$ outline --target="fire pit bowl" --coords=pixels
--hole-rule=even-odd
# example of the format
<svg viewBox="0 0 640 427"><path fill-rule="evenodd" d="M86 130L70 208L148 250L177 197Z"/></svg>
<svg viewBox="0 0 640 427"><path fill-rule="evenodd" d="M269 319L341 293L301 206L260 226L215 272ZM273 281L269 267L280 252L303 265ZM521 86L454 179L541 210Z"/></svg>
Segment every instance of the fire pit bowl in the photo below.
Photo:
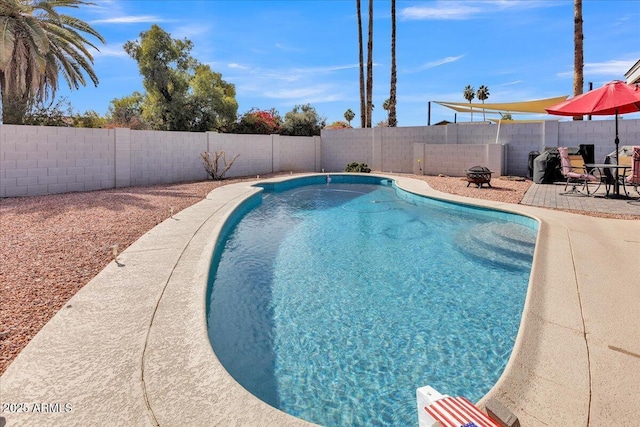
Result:
<svg viewBox="0 0 640 427"><path fill-rule="evenodd" d="M487 167L479 166L473 166L465 171L466 175L466 178L468 182L467 187L472 183L476 184L478 188L481 188L483 184L487 184L491 188L491 183L490 185L492 171L490 171Z"/></svg>

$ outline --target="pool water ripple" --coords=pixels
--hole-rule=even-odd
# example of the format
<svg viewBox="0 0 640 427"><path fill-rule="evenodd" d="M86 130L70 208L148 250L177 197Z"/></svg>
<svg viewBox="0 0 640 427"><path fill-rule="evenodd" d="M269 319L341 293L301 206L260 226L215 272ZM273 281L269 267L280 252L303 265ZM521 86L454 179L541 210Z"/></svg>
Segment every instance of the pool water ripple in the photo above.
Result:
<svg viewBox="0 0 640 427"><path fill-rule="evenodd" d="M298 417L326 426L357 426L416 425L415 388L428 384L449 395L464 395L474 401L483 396L498 379L513 348L528 282L529 270L475 257L462 249L460 236L485 229L508 230L507 236L515 236L529 248L518 262L530 265L536 230L510 222L475 214L468 209L450 209L423 203L417 205L397 197L393 187L358 184L331 184L295 188L281 193L272 193L242 219L229 236L218 265L212 266L213 281L208 318L211 344L222 363L240 384L269 404Z"/></svg>

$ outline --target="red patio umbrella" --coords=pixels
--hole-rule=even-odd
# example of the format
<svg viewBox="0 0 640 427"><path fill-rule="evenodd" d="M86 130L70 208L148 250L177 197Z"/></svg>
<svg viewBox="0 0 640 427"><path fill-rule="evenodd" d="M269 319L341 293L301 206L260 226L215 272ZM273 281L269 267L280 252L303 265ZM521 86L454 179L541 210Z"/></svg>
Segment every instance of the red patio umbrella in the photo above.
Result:
<svg viewBox="0 0 640 427"><path fill-rule="evenodd" d="M616 157L616 165L618 162L618 148L619 144L618 127L618 115L640 111L640 88L636 85L629 85L622 81L617 80L608 83L601 87L557 104L545 109L550 114L568 116L593 115L615 115L615 135Z"/></svg>

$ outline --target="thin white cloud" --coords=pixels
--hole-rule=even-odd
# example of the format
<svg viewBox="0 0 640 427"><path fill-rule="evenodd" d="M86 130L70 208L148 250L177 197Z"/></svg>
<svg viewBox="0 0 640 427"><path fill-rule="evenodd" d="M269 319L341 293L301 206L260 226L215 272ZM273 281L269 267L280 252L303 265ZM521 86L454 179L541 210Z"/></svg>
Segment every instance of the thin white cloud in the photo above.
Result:
<svg viewBox="0 0 640 427"><path fill-rule="evenodd" d="M517 9L521 10L556 6L560 2L552 1L531 0L529 1L521 0L517 1L513 0L485 0L473 1L469 0L464 2L458 1L442 1L432 2L424 6L412 6L401 9L399 15L401 20L465 20L472 19L482 14L494 14L503 10L510 10Z"/></svg>
<svg viewBox="0 0 640 427"><path fill-rule="evenodd" d="M166 22L168 21L157 16L149 15L130 15L124 16L95 20L90 22L93 24L124 24L147 23L151 23Z"/></svg>
<svg viewBox="0 0 640 427"><path fill-rule="evenodd" d="M294 72L283 70L271 70L264 73L264 76L268 79L277 80L275 81L294 82L299 80L303 77L301 75L293 73Z"/></svg>
<svg viewBox="0 0 640 427"><path fill-rule="evenodd" d="M511 86L519 84L523 82L522 80L518 80L510 82L508 82L499 84L496 86Z"/></svg>
<svg viewBox="0 0 640 427"><path fill-rule="evenodd" d="M226 65L228 66L226 67L233 69L247 70L251 68L237 63L230 63Z"/></svg>
<svg viewBox="0 0 640 427"><path fill-rule="evenodd" d="M268 91L263 94L268 98L285 99L307 99L312 97L316 97L327 93L329 89L329 85L320 85L316 86L312 86L300 88L284 88L277 90Z"/></svg>
<svg viewBox="0 0 640 427"><path fill-rule="evenodd" d="M434 6L414 6L405 8L401 10L399 15L401 20L462 20L469 19L475 15L482 11L482 9L461 3L449 3L445 4L437 4Z"/></svg>
<svg viewBox="0 0 640 427"><path fill-rule="evenodd" d="M99 51L97 51L92 55L96 58L101 57L124 57L122 58L128 57L128 54L124 51L122 47L115 47L105 46L99 48Z"/></svg>
<svg viewBox="0 0 640 427"><path fill-rule="evenodd" d="M344 70L358 68L360 64L351 64L347 65L340 65L321 67L316 67L296 68L292 70L294 72L308 74L327 73ZM374 68L376 65L374 63Z"/></svg>
<svg viewBox="0 0 640 427"><path fill-rule="evenodd" d="M596 63L585 63L584 72L586 74L603 75L607 75L621 77L633 66L636 60L611 60L606 62Z"/></svg>
<svg viewBox="0 0 640 427"><path fill-rule="evenodd" d="M460 55L456 56L451 56L435 60L424 64L416 68L408 69L403 72L407 73L415 73L423 71L443 65L457 61L464 57L464 55Z"/></svg>
<svg viewBox="0 0 640 427"><path fill-rule="evenodd" d="M336 65L332 65L321 67L300 67L288 69L267 69L240 64L235 62L233 63L228 63L227 67L231 69L244 71L255 76L260 76L282 81L294 81L299 80L307 76L314 76L333 73L339 71L353 69L358 67L358 64Z"/></svg>
<svg viewBox="0 0 640 427"><path fill-rule="evenodd" d="M583 71L584 75L597 76L609 76L609 77L622 79L624 75L633 65L638 60L610 60L603 62L585 63ZM573 70L562 72L556 74L560 77L565 78L573 78Z"/></svg>
<svg viewBox="0 0 640 427"><path fill-rule="evenodd" d="M182 38L193 39L203 35L211 34L212 27L208 25L191 25L180 26L176 28L171 31L173 38Z"/></svg>
<svg viewBox="0 0 640 427"><path fill-rule="evenodd" d="M305 51L303 49L290 46L286 45L282 43L276 43L275 46L277 49L288 52L301 52Z"/></svg>

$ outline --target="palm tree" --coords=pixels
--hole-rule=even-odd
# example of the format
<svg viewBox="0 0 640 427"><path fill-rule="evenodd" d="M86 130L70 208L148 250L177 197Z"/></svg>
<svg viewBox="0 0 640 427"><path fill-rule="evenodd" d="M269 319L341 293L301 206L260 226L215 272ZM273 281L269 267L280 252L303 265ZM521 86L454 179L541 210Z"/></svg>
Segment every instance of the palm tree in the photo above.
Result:
<svg viewBox="0 0 640 427"><path fill-rule="evenodd" d="M362 129L366 127L366 115L365 92L364 65L363 44L362 29L361 6L360 0L356 0L357 12L358 28L359 50L359 63L360 105L361 125Z"/></svg>
<svg viewBox="0 0 640 427"><path fill-rule="evenodd" d="M397 82L396 67L396 7L395 9L396 2L395 0L391 0L391 21L392 26L391 31L391 71L390 94L390 101L388 119L388 127L397 127L396 101L396 86Z"/></svg>
<svg viewBox="0 0 640 427"><path fill-rule="evenodd" d="M355 115L353 111L349 108L349 110L348 108L344 114L344 117L347 121L349 125L350 126L351 126L350 122L354 119Z"/></svg>
<svg viewBox="0 0 640 427"><path fill-rule="evenodd" d="M475 97L475 91L473 87L470 86L472 85L467 85L464 90L463 95L466 100L471 104L472 101ZM473 121L473 111L471 107L471 121Z"/></svg>
<svg viewBox="0 0 640 427"><path fill-rule="evenodd" d="M369 10L368 33L367 56L367 70L366 93L366 116L367 127L372 127L372 112L373 108L372 103L373 77L373 0L369 0Z"/></svg>
<svg viewBox="0 0 640 427"><path fill-rule="evenodd" d="M80 85L86 85L85 73L97 87L98 79L92 68L93 58L87 47L97 48L80 33L90 34L104 44L104 38L86 23L74 17L58 13L55 9L61 7L76 7L89 3L83 0L0 0L0 87L2 99L3 123L21 124L30 103L54 97L58 86L58 76L60 72L71 88L78 89Z"/></svg>
<svg viewBox="0 0 640 427"><path fill-rule="evenodd" d="M490 94L487 86L481 85L478 90L477 93L477 98L482 101L483 105L486 98L487 100ZM483 121L486 121L484 106L483 108Z"/></svg>
<svg viewBox="0 0 640 427"><path fill-rule="evenodd" d="M385 125L389 127L392 125L388 124L391 122L389 120L390 116L391 104L390 97L383 102L382 107L387 113L387 119L386 121L387 125Z"/></svg>
<svg viewBox="0 0 640 427"><path fill-rule="evenodd" d="M582 0L574 0L574 97L583 93L584 80L583 71L584 62L583 41L584 37L583 32L582 5ZM583 116L575 116L573 120L582 120Z"/></svg>

